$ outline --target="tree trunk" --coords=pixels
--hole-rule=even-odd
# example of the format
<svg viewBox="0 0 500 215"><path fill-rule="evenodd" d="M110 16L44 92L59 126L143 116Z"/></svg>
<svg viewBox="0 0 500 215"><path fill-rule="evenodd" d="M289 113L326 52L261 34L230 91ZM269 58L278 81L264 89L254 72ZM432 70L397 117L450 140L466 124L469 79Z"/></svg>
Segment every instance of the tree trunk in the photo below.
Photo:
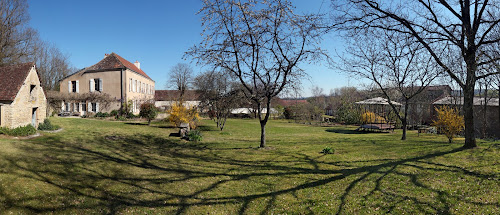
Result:
<svg viewBox="0 0 500 215"><path fill-rule="evenodd" d="M465 143L463 147L467 149L476 147L475 131L474 124L474 112L473 107L474 107L473 103L474 95L474 86L475 86L474 82L470 83L469 79L466 86L465 85L464 94L464 103L463 108L464 112L465 130Z"/></svg>
<svg viewBox="0 0 500 215"><path fill-rule="evenodd" d="M407 128L407 122L408 108L409 104L408 106L408 100L406 100L405 103L404 116L402 120L401 118L402 124L402 126L403 132L401 140L406 140Z"/></svg>
<svg viewBox="0 0 500 215"><path fill-rule="evenodd" d="M262 121L260 121L261 129L261 133L260 146L258 147L263 148L267 147L266 146L265 132L265 128L266 122Z"/></svg>
<svg viewBox="0 0 500 215"><path fill-rule="evenodd" d="M257 110L260 123L261 127L261 135L260 148L265 148L266 146L265 131L265 127L269 118L270 114L270 104L271 98L269 98L267 99L266 108L266 113L263 119L262 116L262 108L260 103L258 103L258 110Z"/></svg>
<svg viewBox="0 0 500 215"><path fill-rule="evenodd" d="M488 83L485 82L484 97L483 113L482 125L481 138L484 139L486 138L487 122L487 110L488 92Z"/></svg>

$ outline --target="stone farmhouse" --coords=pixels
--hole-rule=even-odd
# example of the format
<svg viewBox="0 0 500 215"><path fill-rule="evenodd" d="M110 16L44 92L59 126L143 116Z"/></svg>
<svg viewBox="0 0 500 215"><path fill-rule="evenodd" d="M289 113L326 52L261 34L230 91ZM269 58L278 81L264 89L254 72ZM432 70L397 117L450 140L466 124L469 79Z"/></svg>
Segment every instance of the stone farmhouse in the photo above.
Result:
<svg viewBox="0 0 500 215"><path fill-rule="evenodd" d="M93 65L68 76L60 81L60 95L65 95L66 99L62 101L62 111L84 116L88 113L107 112L120 109L123 102L131 103L131 109L134 114L138 114L140 105L146 101L153 101L155 93L155 81L150 78L140 67L140 62L131 63L115 53L104 55L104 59ZM109 99L105 106L102 99L94 99L100 96L104 96Z"/></svg>
<svg viewBox="0 0 500 215"><path fill-rule="evenodd" d="M37 127L39 123L43 122L46 116L46 98L40 83L39 77L34 63L26 63L22 64L0 67L0 127L14 128L31 124L35 127Z"/></svg>

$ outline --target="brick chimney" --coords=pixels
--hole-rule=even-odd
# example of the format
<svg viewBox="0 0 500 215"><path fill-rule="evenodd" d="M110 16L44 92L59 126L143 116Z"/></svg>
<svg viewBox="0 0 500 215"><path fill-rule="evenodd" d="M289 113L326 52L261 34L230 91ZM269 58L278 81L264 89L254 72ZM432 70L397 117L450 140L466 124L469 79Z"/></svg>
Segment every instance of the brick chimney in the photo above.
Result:
<svg viewBox="0 0 500 215"><path fill-rule="evenodd" d="M104 58L105 58L110 55L106 53L104 54Z"/></svg>
<svg viewBox="0 0 500 215"><path fill-rule="evenodd" d="M139 70L140 68L140 62L136 61L134 64Z"/></svg>

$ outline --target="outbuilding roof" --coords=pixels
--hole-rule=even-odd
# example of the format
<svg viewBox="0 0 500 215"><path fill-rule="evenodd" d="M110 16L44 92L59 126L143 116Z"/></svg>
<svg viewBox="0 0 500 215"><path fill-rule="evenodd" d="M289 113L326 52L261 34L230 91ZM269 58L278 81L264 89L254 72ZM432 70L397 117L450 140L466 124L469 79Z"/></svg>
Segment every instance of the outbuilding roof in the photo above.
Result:
<svg viewBox="0 0 500 215"><path fill-rule="evenodd" d="M377 98L372 98L361 101L355 102L355 104L366 105L389 105L389 103L387 99L380 97L375 97ZM397 106L401 106L401 104L397 102L393 101L391 101L392 104Z"/></svg>
<svg viewBox="0 0 500 215"><path fill-rule="evenodd" d="M180 91L178 90L155 90L155 101L175 101L179 99L180 97ZM184 92L183 99L186 101L198 101L200 96L200 93L194 90L187 90Z"/></svg>
<svg viewBox="0 0 500 215"><path fill-rule="evenodd" d="M438 105L463 105L464 101L464 99L463 97L459 97L447 96L434 102L433 104ZM487 99L479 97L474 97L473 104L475 106L476 106L484 105L486 100L487 103L487 106L499 106L499 99L497 98L489 98Z"/></svg>
<svg viewBox="0 0 500 215"><path fill-rule="evenodd" d="M31 61L30 63L26 63L1 67L0 68L0 100L5 101L13 101L17 95L20 89L27 77L31 69L35 65Z"/></svg>

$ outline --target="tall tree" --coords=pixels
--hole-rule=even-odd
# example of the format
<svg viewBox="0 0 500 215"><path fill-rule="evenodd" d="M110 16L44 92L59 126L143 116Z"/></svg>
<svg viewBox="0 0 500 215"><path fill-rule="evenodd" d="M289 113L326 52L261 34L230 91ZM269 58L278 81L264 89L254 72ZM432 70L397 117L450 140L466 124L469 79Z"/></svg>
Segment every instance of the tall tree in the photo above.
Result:
<svg viewBox="0 0 500 215"><path fill-rule="evenodd" d="M232 109L239 107L244 97L241 90L234 82L221 72L215 71L208 71L198 75L195 79L194 84L197 90L201 92L200 99L201 103L200 105L201 109L209 110L210 117L214 119L218 128L222 131L223 130L227 119L230 114Z"/></svg>
<svg viewBox="0 0 500 215"><path fill-rule="evenodd" d="M171 88L173 87L178 90L180 91L180 97L182 98L186 90L190 88L193 74L193 69L187 64L183 63L179 63L175 65L175 66L171 68L167 85L167 88Z"/></svg>
<svg viewBox="0 0 500 215"><path fill-rule="evenodd" d="M203 7L200 11L204 28L203 36L204 40L190 49L187 54L195 58L199 63L212 66L216 69L225 72L234 77L240 82L244 89L245 96L254 103L257 110L261 129L260 147L266 147L265 134L265 128L270 115L270 103L272 98L276 96L291 83L297 81L305 73L297 66L302 62L315 59L319 55L318 40L321 33L317 27L319 16L315 15L298 15L293 12L294 7L288 0L250 0L246 1L234 0L203 0Z"/></svg>
<svg viewBox="0 0 500 215"><path fill-rule="evenodd" d="M28 8L28 4L26 0L0 0L0 66L9 64L20 63L24 61L29 57L34 55L34 45L39 36L36 31L28 26L29 19Z"/></svg>
<svg viewBox="0 0 500 215"><path fill-rule="evenodd" d="M493 62L498 61L500 57L487 58L488 46L500 42L500 36L491 33L499 28L500 16L499 0L480 0L472 1L468 0L454 1L440 0L436 1L420 0L415 1L377 0L346 0L344 1L334 1L334 10L337 10L336 28L353 30L366 29L380 29L387 31L404 33L412 37L426 49L436 62L462 89L464 93L464 102L463 106L465 123L465 141L464 148L472 148L477 146L475 137L473 105L474 91L477 80L496 74L497 72L481 69L486 67ZM450 54L454 59L450 61Z"/></svg>
<svg viewBox="0 0 500 215"><path fill-rule="evenodd" d="M409 106L413 99L425 90L440 73L439 69L432 58L423 48L421 44L415 42L412 37L396 32L389 32L378 29L367 31L360 31L354 36L349 38L347 42L348 46L346 50L347 56L342 59L342 65L341 69L358 77L362 77L371 80L387 99L390 106L401 122L403 130L401 139L406 140ZM403 109L393 103L396 99L403 102ZM396 93L389 92L394 90Z"/></svg>
<svg viewBox="0 0 500 215"><path fill-rule="evenodd" d="M29 58L36 63L37 71L40 77L40 81L42 86L45 90L59 90L59 81L73 71L76 71L76 69L72 68L69 61L68 55L62 53L55 45L51 44L42 41L38 41L35 46L35 55Z"/></svg>

